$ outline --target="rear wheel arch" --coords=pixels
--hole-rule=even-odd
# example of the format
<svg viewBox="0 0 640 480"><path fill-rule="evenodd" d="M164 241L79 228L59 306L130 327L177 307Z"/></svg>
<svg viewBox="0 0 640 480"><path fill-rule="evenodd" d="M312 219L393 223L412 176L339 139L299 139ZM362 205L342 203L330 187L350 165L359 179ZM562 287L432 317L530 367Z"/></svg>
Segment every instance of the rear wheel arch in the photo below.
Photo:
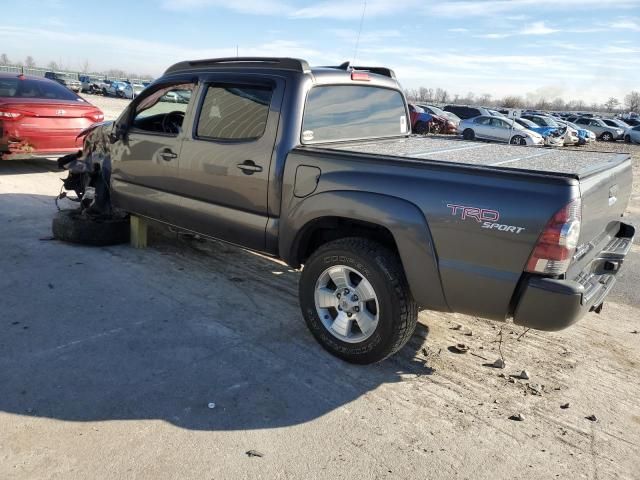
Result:
<svg viewBox="0 0 640 480"><path fill-rule="evenodd" d="M398 253L414 297L421 307L443 311L450 311L445 299L437 263L437 258L430 230L423 214L414 204L396 197L365 192L340 191L326 192L307 198L286 215L290 220L281 225L279 247L281 257L292 266L299 267L314 250L329 241L350 237L369 238Z"/></svg>

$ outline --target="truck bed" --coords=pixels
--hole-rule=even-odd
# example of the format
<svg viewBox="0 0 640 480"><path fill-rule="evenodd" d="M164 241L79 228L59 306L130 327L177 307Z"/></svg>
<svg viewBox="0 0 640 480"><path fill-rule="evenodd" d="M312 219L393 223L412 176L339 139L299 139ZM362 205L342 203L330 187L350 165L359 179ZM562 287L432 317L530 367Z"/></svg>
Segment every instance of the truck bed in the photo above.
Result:
<svg viewBox="0 0 640 480"><path fill-rule="evenodd" d="M588 151L588 147L581 151L539 147L535 148L483 142L472 142L454 138L441 138L412 136L407 138L326 145L321 147L341 151L424 160L492 167L507 170L523 170L554 174L579 179L610 168L630 158L628 154L596 152Z"/></svg>

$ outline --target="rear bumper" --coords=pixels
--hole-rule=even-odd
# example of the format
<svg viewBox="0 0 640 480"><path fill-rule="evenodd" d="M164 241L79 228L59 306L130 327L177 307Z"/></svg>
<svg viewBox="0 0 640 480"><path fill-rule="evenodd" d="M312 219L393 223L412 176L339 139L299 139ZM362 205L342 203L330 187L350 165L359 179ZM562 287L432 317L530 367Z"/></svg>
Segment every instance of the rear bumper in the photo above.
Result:
<svg viewBox="0 0 640 480"><path fill-rule="evenodd" d="M600 309L606 296L615 284L616 276L622 265L624 258L630 250L635 232L634 227L622 223L620 232L589 264L586 268L573 279L556 279L531 276L526 280L514 312L514 323L530 328L548 331L561 330L573 324L589 311Z"/></svg>

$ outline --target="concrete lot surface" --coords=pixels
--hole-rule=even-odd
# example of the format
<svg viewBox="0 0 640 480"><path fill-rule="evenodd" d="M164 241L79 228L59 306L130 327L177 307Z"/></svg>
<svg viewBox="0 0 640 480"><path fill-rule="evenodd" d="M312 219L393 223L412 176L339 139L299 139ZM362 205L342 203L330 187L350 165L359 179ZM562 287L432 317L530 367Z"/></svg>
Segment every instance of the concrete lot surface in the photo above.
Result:
<svg viewBox="0 0 640 480"><path fill-rule="evenodd" d="M640 458L640 245L636 244L602 315L590 314L573 328L557 333L529 332L518 340L522 329L461 315L421 312L417 334L398 355L379 365L362 367L345 364L322 351L305 328L297 301L297 272L263 257L221 243L196 241L158 228L152 232L149 249L137 251L129 247L87 248L50 240L50 224L62 175L49 160L0 162L0 284L3 292L0 313L0 479L67 479L110 478L169 479L366 479L639 478ZM632 221L640 225L640 188L637 178L629 213ZM499 331L507 367L502 371L484 365L499 357ZM454 354L447 348L461 342L472 347L468 354ZM525 368L530 380L514 378ZM513 414L522 414L524 421L509 420Z"/></svg>

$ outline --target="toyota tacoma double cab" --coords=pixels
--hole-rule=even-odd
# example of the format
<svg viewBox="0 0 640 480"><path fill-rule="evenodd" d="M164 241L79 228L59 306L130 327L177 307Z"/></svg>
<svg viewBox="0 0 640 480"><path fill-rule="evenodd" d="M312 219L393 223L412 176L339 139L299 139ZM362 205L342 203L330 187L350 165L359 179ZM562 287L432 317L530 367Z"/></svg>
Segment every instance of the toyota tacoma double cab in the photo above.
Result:
<svg viewBox="0 0 640 480"><path fill-rule="evenodd" d="M238 58L180 61L133 100L116 121L95 125L85 135L83 151L63 161L71 173L64 184L80 196L85 216L124 212L218 239L282 259L293 268L302 268L298 291L302 313L312 334L326 350L347 361L364 364L379 361L398 351L413 334L420 309L469 314L541 330L562 330L589 311L599 311L631 246L635 229L621 220L631 193L632 173L629 155L567 151L411 136L409 106L391 69L348 65L314 68L298 58Z"/></svg>

